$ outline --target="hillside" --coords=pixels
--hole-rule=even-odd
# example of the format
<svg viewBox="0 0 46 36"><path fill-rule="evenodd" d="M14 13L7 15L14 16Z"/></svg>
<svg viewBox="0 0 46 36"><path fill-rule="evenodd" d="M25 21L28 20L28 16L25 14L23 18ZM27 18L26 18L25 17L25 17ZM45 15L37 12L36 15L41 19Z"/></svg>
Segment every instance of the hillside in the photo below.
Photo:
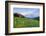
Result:
<svg viewBox="0 0 46 36"><path fill-rule="evenodd" d="M35 17L34 19L39 21L39 17Z"/></svg>
<svg viewBox="0 0 46 36"><path fill-rule="evenodd" d="M14 28L18 28L27 27L39 27L39 21L37 20L25 18L18 17L14 17Z"/></svg>
<svg viewBox="0 0 46 36"><path fill-rule="evenodd" d="M17 13L15 13L14 16L17 17L23 17L24 19L25 16L21 14Z"/></svg>

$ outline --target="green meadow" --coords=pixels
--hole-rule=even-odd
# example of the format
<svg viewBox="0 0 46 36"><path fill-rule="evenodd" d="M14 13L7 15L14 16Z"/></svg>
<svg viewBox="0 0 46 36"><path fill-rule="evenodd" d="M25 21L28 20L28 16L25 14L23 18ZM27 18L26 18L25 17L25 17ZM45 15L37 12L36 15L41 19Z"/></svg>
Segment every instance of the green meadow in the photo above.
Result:
<svg viewBox="0 0 46 36"><path fill-rule="evenodd" d="M34 19L24 18L18 17L14 17L14 26L13 24L14 28L19 28L30 27L39 27L39 21Z"/></svg>

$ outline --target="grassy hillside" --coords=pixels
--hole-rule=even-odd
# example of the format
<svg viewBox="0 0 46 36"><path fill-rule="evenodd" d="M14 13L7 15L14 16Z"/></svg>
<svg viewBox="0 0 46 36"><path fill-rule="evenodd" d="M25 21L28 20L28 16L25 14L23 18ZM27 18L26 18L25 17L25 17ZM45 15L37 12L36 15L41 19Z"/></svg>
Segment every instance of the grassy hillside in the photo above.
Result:
<svg viewBox="0 0 46 36"><path fill-rule="evenodd" d="M25 18L18 17L14 17L14 28L18 28L27 27L39 27L39 21L37 20Z"/></svg>

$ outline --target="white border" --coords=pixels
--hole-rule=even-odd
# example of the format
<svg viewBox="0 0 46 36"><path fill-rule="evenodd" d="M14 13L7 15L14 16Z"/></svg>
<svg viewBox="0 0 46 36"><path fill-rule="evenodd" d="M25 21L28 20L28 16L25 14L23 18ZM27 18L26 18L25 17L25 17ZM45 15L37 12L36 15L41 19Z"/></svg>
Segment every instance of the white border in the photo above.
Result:
<svg viewBox="0 0 46 36"><path fill-rule="evenodd" d="M10 18L10 24L9 22L10 26L10 32L8 33L14 33L17 32L15 33L22 32L28 32L32 31L30 32L37 31L43 31L43 6L41 5L36 5L32 4L34 5L30 4L32 5L26 4L17 4L19 3L13 5L12 3L9 7L9 11L10 15L9 20ZM39 22L40 26L41 27L37 27L27 28L13 28L13 9L14 7L23 8L40 8L40 24Z"/></svg>

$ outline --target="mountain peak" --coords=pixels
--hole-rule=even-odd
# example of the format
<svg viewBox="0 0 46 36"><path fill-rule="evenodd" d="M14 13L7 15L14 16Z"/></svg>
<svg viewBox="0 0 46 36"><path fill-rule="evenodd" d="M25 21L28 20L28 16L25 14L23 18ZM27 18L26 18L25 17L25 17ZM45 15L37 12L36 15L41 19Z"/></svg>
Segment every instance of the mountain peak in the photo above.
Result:
<svg viewBox="0 0 46 36"><path fill-rule="evenodd" d="M19 13L15 13L14 16L19 17L25 17L25 16Z"/></svg>

